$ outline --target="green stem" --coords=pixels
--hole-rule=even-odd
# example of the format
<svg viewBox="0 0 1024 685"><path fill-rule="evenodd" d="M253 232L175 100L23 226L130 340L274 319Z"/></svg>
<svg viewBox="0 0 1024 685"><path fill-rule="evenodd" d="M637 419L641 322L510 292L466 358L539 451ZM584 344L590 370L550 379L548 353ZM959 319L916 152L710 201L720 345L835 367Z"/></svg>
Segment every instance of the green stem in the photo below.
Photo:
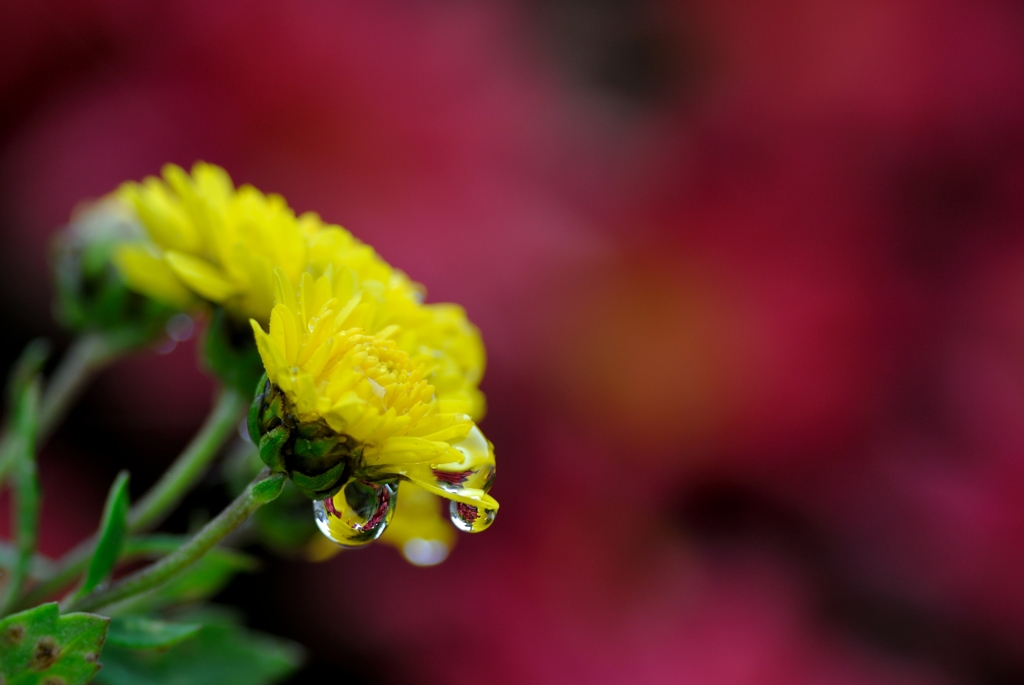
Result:
<svg viewBox="0 0 1024 685"><path fill-rule="evenodd" d="M159 561L114 583L107 589L93 592L71 603L68 611L92 611L155 588L165 583L197 560L246 520L260 507L278 497L284 486L285 478L284 474L271 474L269 469L264 469L242 494L205 526L186 544Z"/></svg>
<svg viewBox="0 0 1024 685"><path fill-rule="evenodd" d="M138 534L159 525L198 481L223 444L231 436L249 403L240 391L225 387L220 394L203 425L171 467L132 508L129 514L129 533ZM86 568L95 547L95 535L81 542L58 562L54 574L35 587L18 605L33 606L50 597L73 582Z"/></svg>
<svg viewBox="0 0 1024 685"><path fill-rule="evenodd" d="M202 477L211 461L228 437L232 435L251 400L238 390L224 387L202 427L171 467L149 491L132 508L129 514L129 532L136 533L151 529L160 524Z"/></svg>
<svg viewBox="0 0 1024 685"><path fill-rule="evenodd" d="M41 445L59 424L92 377L110 362L118 356L119 352L107 337L100 333L89 333L77 338L68 349L60 364L49 380L40 403L39 430L39 441Z"/></svg>

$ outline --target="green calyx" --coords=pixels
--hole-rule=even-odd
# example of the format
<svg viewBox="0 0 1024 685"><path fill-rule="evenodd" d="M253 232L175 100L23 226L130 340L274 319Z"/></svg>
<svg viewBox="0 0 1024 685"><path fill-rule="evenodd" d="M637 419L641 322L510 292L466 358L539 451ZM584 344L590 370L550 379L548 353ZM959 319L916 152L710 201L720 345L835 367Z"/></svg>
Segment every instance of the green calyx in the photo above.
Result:
<svg viewBox="0 0 1024 685"><path fill-rule="evenodd" d="M298 491L312 500L323 500L336 494L360 465L362 448L352 437L337 433L322 421L300 422L292 413L287 398L264 374L257 387L257 391L248 416L249 435L258 448L262 461L275 472L287 474Z"/></svg>
<svg viewBox="0 0 1024 685"><path fill-rule="evenodd" d="M61 324L78 333L103 332L121 349L130 349L148 344L163 335L168 320L177 311L129 289L113 264L112 257L119 246L138 238L138 228L108 203L99 203L84 212L59 234L53 243L52 260L57 297L56 312Z"/></svg>

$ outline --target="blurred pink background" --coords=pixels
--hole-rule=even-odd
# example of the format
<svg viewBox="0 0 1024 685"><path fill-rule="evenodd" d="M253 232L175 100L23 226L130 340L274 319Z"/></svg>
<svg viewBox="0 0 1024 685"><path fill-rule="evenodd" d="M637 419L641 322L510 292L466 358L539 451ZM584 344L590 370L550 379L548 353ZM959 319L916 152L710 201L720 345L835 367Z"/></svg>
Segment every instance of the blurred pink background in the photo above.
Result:
<svg viewBox="0 0 1024 685"><path fill-rule="evenodd" d="M34 335L62 336L50 317L47 241L78 203L174 163L210 160L244 181L345 226L427 287L432 301L460 301L483 332L489 350L487 434L498 448L500 516L487 534L463 537L445 564L421 570L381 545L320 564L273 562L255 587L275 589L251 621L311 647L310 667L293 681L440 683L674 683L719 685L1024 683L1024 5L993 0L630 2L625 0L166 2L12 0L0 8L0 300L5 360ZM112 473L127 465L138 493L159 474L205 415L213 388L188 344L167 355L139 354L105 374L43 457L45 551L57 554L94 529Z"/></svg>

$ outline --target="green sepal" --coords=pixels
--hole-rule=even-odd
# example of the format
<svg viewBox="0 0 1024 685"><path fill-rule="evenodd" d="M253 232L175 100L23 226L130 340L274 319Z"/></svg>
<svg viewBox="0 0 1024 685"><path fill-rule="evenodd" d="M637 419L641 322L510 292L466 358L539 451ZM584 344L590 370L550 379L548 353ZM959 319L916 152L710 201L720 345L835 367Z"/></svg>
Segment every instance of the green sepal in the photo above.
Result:
<svg viewBox="0 0 1024 685"><path fill-rule="evenodd" d="M251 328L247 322L237 322L232 320L221 307L216 306L204 336L203 347L203 356L205 364L216 377L223 383L247 394L256 386L264 371Z"/></svg>
<svg viewBox="0 0 1024 685"><path fill-rule="evenodd" d="M111 621L107 637L107 645L133 649L166 649L195 636L203 628L201 623L173 623L145 616L136 616L114 617Z"/></svg>
<svg viewBox="0 0 1024 685"><path fill-rule="evenodd" d="M258 382L256 388L255 396L250 406L247 418L247 426L250 439L254 444L259 444L262 432L262 428L261 424L264 411L264 403L271 391L271 385L265 372Z"/></svg>
<svg viewBox="0 0 1024 685"><path fill-rule="evenodd" d="M291 436L291 431L286 427L281 425L265 433L259 440L259 454L262 461L275 472L288 472L284 460L283 449L287 444Z"/></svg>
<svg viewBox="0 0 1024 685"><path fill-rule="evenodd" d="M348 465L345 461L341 461L324 473L314 476L309 476L297 471L292 471L292 482L301 493L312 500L323 500L336 494L345 484L344 476Z"/></svg>
<svg viewBox="0 0 1024 685"><path fill-rule="evenodd" d="M286 481L285 474L277 473L266 478L253 485L252 490L252 496L254 501L262 503L270 502L276 499L282 492Z"/></svg>
<svg viewBox="0 0 1024 685"><path fill-rule="evenodd" d="M16 685L47 685L59 683L66 685L79 685L89 682L100 669L99 656L105 640L110 619L93 614L73 613L60 616L57 603L49 603L10 616L0 621L0 682Z"/></svg>
<svg viewBox="0 0 1024 685"><path fill-rule="evenodd" d="M361 461L362 448L352 437L335 432L323 421L299 421L291 411L286 395L264 375L258 385L247 421L250 437L257 446L260 458L274 472L287 474L299 492L310 499L321 500L332 496L338 492Z"/></svg>
<svg viewBox="0 0 1024 685"><path fill-rule="evenodd" d="M338 441L329 439L321 440L310 440L299 437L294 442L292 449L295 456L311 460L321 460L330 455L332 451L336 448Z"/></svg>

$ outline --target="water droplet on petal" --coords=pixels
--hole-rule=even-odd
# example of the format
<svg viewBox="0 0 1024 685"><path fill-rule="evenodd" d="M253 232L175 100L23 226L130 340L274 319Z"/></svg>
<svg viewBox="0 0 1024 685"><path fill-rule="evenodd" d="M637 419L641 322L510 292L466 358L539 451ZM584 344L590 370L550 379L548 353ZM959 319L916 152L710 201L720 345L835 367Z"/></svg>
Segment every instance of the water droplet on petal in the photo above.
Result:
<svg viewBox="0 0 1024 685"><path fill-rule="evenodd" d="M451 445L463 456L461 462L442 465L430 465L437 486L449 492L457 492L467 489L480 489L488 493L494 481L495 469L493 450L479 428L474 426L464 439Z"/></svg>
<svg viewBox="0 0 1024 685"><path fill-rule="evenodd" d="M394 513L397 499L398 482L370 482L352 479L331 499L313 501L316 523L323 534L337 544L348 547L359 547L374 541L384 532Z"/></svg>
<svg viewBox="0 0 1024 685"><path fill-rule="evenodd" d="M496 516L496 510L452 500L450 504L450 515L452 523L460 530L471 533L480 532L487 529L493 522Z"/></svg>

